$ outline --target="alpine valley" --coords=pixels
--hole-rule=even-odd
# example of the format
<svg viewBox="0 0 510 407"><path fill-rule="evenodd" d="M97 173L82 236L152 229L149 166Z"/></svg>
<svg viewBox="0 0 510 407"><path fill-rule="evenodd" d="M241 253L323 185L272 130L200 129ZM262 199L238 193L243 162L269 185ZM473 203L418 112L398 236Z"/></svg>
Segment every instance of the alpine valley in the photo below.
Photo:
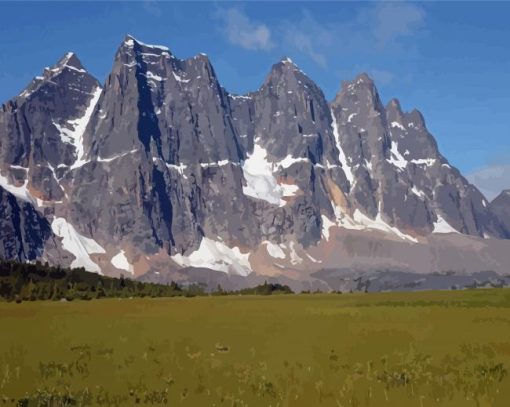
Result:
<svg viewBox="0 0 510 407"><path fill-rule="evenodd" d="M287 57L273 66L259 90L242 96L230 94L221 85L207 56L202 54L186 60L177 59L166 47L147 45L128 35L116 52L112 69L103 85L88 72L74 53L68 53L55 65L45 69L18 96L2 105L0 113L0 257L25 261L39 260L54 265L77 267L111 276L126 275L146 281L196 283L233 289L275 280L297 290L399 290L506 285L510 280L510 192L504 192L491 203L442 156L419 111L403 112L396 98L384 106L373 82L365 73L343 84L335 99L328 103L319 87Z"/></svg>

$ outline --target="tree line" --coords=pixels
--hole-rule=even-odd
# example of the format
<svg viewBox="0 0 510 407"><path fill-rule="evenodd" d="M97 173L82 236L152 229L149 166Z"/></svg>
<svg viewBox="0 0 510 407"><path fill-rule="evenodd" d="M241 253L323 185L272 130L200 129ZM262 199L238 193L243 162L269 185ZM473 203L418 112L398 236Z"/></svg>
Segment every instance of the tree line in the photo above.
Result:
<svg viewBox="0 0 510 407"><path fill-rule="evenodd" d="M211 295L268 295L287 294L291 294L294 292L286 285L282 285L278 283L269 283L268 284L266 280L264 283L252 288L246 288L238 290L224 290L219 284L216 290Z"/></svg>
<svg viewBox="0 0 510 407"><path fill-rule="evenodd" d="M172 297L181 296L190 297L206 295L264 295L293 293L289 287L278 284L270 284L266 282L256 287L233 291L225 291L219 286L213 293L207 293L204 286L195 284L185 286L172 282L168 284L162 284L137 281L122 276L118 278L109 277L86 271L84 268L63 268L59 266L51 266L46 263L37 262L33 263L22 263L14 261L0 259L0 299L19 302L24 301L47 300L87 300L105 298L155 297Z"/></svg>

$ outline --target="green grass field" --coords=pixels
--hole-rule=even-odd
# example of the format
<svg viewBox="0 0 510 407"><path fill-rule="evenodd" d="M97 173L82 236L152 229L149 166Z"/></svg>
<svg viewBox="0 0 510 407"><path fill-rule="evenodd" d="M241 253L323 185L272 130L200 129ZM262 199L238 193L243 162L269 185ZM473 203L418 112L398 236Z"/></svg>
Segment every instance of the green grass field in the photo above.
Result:
<svg viewBox="0 0 510 407"><path fill-rule="evenodd" d="M407 293L174 298L168 299L109 299L92 301L0 303L0 405L41 406L99 405L244 406L510 406L510 289Z"/></svg>

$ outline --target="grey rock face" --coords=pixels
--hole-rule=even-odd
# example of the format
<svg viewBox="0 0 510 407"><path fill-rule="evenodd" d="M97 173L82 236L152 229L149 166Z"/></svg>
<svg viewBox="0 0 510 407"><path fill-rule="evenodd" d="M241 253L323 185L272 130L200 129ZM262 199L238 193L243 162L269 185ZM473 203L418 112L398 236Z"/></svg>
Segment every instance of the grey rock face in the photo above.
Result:
<svg viewBox="0 0 510 407"><path fill-rule="evenodd" d="M370 237L374 227L384 231L366 243L372 254L382 247L399 261L405 256L392 244L378 244L386 232L425 245L434 233L453 233L495 238L510 237L508 224L500 205L488 205L483 195L443 158L419 111L403 112L396 99L384 106L371 79L365 73L344 84L333 102L327 102L320 88L287 58L274 65L259 90L243 96L230 95L220 84L208 57L202 54L184 61L174 56L166 47L147 45L127 35L116 52L111 72L102 87L83 67L74 54L69 54L38 77L17 97L3 105L0 114L0 180L12 187L23 186L39 211L51 222L54 217L65 218L82 237L94 239L104 250L94 259L103 266L122 248L137 265L135 271L156 279L164 279L159 270L179 270L178 259L194 254L197 267L182 261L182 275L193 276L204 266L201 255L221 270L229 249L236 247L235 257L249 256L254 274L266 270L259 248L272 243L273 255L285 262L295 280L306 267L319 270L321 258L302 263L309 250L342 250L337 264L353 257L357 237L328 241L330 226L347 236L347 228ZM28 259L18 243L20 234L9 221L4 239L12 256ZM6 214L15 213L14 204L6 198ZM430 246L420 246L421 254L431 250ZM46 247L34 239L34 247ZM52 238L42 233L41 242ZM41 216L33 207L32 217ZM306 284L315 284L309 275Z"/></svg>
<svg viewBox="0 0 510 407"><path fill-rule="evenodd" d="M331 202L331 184L343 192L348 189L347 181L338 157L331 121L330 109L321 90L289 59L285 59L273 66L260 90L247 96L231 96L232 113L235 127L248 157L253 152L255 144L267 151L267 160L274 166L274 175L284 183L297 186L296 196L283 208L276 210L266 208L258 221L268 233L263 237L278 241L281 235L290 234L305 246L315 243L321 239L321 211L334 217ZM291 220L285 224L280 224L284 229L275 225L274 221L279 218Z"/></svg>
<svg viewBox="0 0 510 407"><path fill-rule="evenodd" d="M507 189L502 191L490 204L490 208L497 217L503 226L507 236L510 238L510 190Z"/></svg>
<svg viewBox="0 0 510 407"><path fill-rule="evenodd" d="M31 204L17 198L0 186L0 230L2 234L0 241L0 258L7 259L14 259L22 261L29 261L43 258L45 242L53 236L49 222L39 213L35 209Z"/></svg>
<svg viewBox="0 0 510 407"><path fill-rule="evenodd" d="M461 175L457 169L453 168L439 152L435 141L426 128L422 115L416 109L409 113L403 113L397 100L392 100L387 107L383 107L374 84L369 77L363 74L350 83L344 83L342 89L332 103L332 110L338 123L342 146L352 173L351 191L349 196L357 207L373 219L379 214L385 221L412 234L426 235L434 230L434 224L445 222L458 232L482 237L487 236L504 237L504 233L498 221L491 212L483 195Z"/></svg>
<svg viewBox="0 0 510 407"><path fill-rule="evenodd" d="M69 52L53 67L45 69L42 76L36 77L20 95L2 106L0 113L0 172L16 185L22 184L28 178L28 185L34 196L46 201L61 201L66 194L59 182L64 174L75 161L79 152L81 125L81 119L94 96L94 92L99 86L98 82L86 72L75 54Z"/></svg>
<svg viewBox="0 0 510 407"><path fill-rule="evenodd" d="M240 191L242 186L242 171L240 167L243 151L233 127L226 93L220 86L208 58L204 54L187 60L176 59L166 48L142 44L128 36L121 45L116 55L112 72L109 76L85 134L85 144L90 148L87 158L88 162L74 172L69 181L73 185L71 214L74 223L81 223L84 230L92 220L94 232L106 238L113 235L115 242L125 239L154 253L160 246L173 255L197 247L203 235L210 234L240 244L255 244L255 239L247 230L255 224L245 213L252 211L249 203L244 197L225 191ZM97 189L111 192L97 195L89 192Z"/></svg>

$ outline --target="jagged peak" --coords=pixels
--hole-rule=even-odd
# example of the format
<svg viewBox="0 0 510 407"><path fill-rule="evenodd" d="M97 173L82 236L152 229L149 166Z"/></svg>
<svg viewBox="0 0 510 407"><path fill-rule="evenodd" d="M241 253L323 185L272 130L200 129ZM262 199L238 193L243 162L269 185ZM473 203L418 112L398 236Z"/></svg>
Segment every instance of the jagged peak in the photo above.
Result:
<svg viewBox="0 0 510 407"><path fill-rule="evenodd" d="M388 103L385 108L386 111L386 115L389 120L395 120L399 123L402 124L403 121L405 116L402 110L399 100L395 98L393 98Z"/></svg>
<svg viewBox="0 0 510 407"><path fill-rule="evenodd" d="M191 61L197 61L202 63L211 65L211 63L208 55L204 53L201 52L186 60Z"/></svg>
<svg viewBox="0 0 510 407"><path fill-rule="evenodd" d="M50 76L54 76L55 74L59 73L65 69L65 68L82 73L86 73L86 71L77 55L73 52L67 52L56 64L51 67L45 67L45 73L48 72Z"/></svg>
<svg viewBox="0 0 510 407"><path fill-rule="evenodd" d="M376 94L377 92L374 81L372 79L367 73L363 72L358 75L351 81L342 81L341 91L343 92L348 91L352 93L357 91L361 89L370 89L371 93Z"/></svg>
<svg viewBox="0 0 510 407"><path fill-rule="evenodd" d="M145 43L137 39L134 36L127 34L124 39L118 48L116 55L116 59L120 58L123 60L130 60L135 59L141 56L154 57L174 58L174 57L168 48L164 46L158 45L153 45Z"/></svg>
<svg viewBox="0 0 510 407"><path fill-rule="evenodd" d="M365 84L370 85L374 85L374 81L373 80L366 72L362 72L355 78L353 82L354 82L358 85Z"/></svg>
<svg viewBox="0 0 510 407"><path fill-rule="evenodd" d="M387 110L394 110L398 112L402 112L402 110L400 102L397 98L392 98L388 103L386 107Z"/></svg>
<svg viewBox="0 0 510 407"><path fill-rule="evenodd" d="M273 70L277 68L290 70L294 72L299 72L306 76L303 71L301 71L295 62L289 57L286 56L282 58L281 57L280 61L273 65Z"/></svg>
<svg viewBox="0 0 510 407"><path fill-rule="evenodd" d="M292 59L289 57L286 56L284 57L280 60L280 63L286 64L290 64L296 66Z"/></svg>
<svg viewBox="0 0 510 407"><path fill-rule="evenodd" d="M27 86L17 97L27 98L35 92L42 84L53 81L56 78L64 71L71 71L75 73L84 74L90 77L96 82L96 86L100 86L98 81L85 69L75 52L67 52L53 66L44 68L42 76L35 76Z"/></svg>
<svg viewBox="0 0 510 407"><path fill-rule="evenodd" d="M80 60L76 54L77 53L71 52L67 52L61 59L56 65L72 67L79 69L83 69L84 68Z"/></svg>
<svg viewBox="0 0 510 407"><path fill-rule="evenodd" d="M306 73L301 70L291 58L287 57L283 57L280 61L272 65L271 69L269 73L264 82L263 86L267 85L276 80L277 81L284 77L294 77L297 81L299 83L305 86L310 86L317 87L313 81Z"/></svg>
<svg viewBox="0 0 510 407"><path fill-rule="evenodd" d="M425 127L425 120L422 114L419 110L415 109L412 110L412 111L406 114L407 118L410 122L413 122L415 126L424 127Z"/></svg>
<svg viewBox="0 0 510 407"><path fill-rule="evenodd" d="M208 57L205 53L199 53L194 56L185 59L181 59L172 54L168 47L160 45L153 45L142 42L130 34L127 34L118 49L115 58L115 65L119 70L130 69L136 66L143 67L142 70L147 70L149 74L153 73L153 77L161 76L161 74L173 76L180 82L181 78L183 83L189 82L190 78L186 73L192 76L202 76L205 71L212 80L217 81L216 73ZM159 71L159 67L154 67L153 64L157 64L162 58L168 62L163 71Z"/></svg>
<svg viewBox="0 0 510 407"><path fill-rule="evenodd" d="M351 81L342 81L340 89L332 103L332 107L342 103L342 100L346 97L365 95L364 98L368 96L371 104L375 106L376 104L378 109L383 109L380 101L378 92L374 82L370 76L364 72L358 75Z"/></svg>
<svg viewBox="0 0 510 407"><path fill-rule="evenodd" d="M145 43L137 39L132 35L128 33L124 39L123 44L129 47L133 47L136 44L142 47L157 49L163 51L170 52L169 48L165 46L159 45L154 45Z"/></svg>

